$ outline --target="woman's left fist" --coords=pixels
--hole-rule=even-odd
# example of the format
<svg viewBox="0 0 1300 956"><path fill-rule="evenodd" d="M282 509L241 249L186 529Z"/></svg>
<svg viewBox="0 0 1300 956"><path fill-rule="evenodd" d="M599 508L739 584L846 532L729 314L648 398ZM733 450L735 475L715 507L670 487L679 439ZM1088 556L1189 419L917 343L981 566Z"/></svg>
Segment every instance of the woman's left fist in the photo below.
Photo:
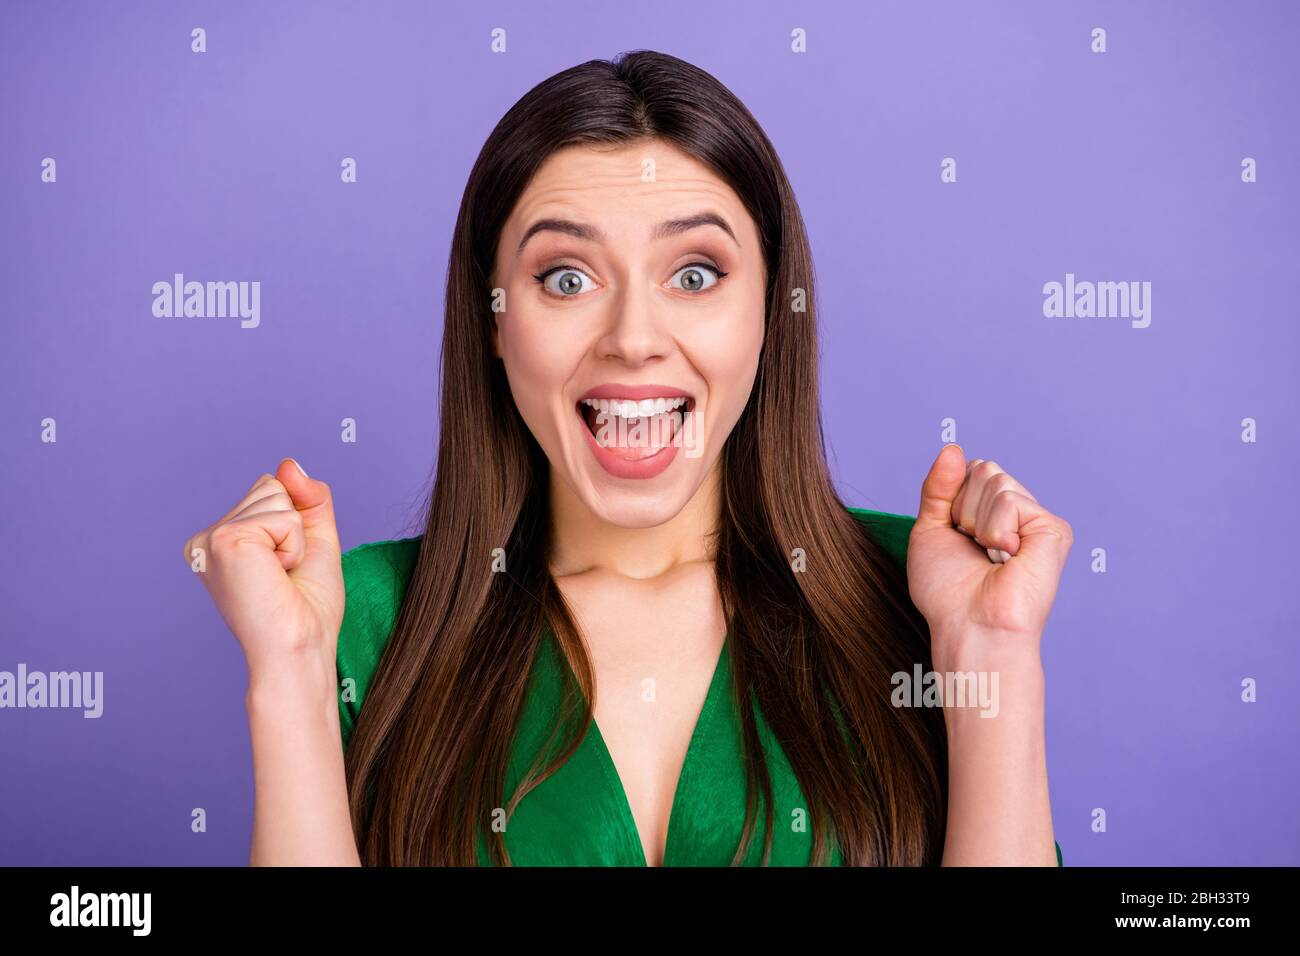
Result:
<svg viewBox="0 0 1300 956"><path fill-rule="evenodd" d="M960 446L950 443L942 448L923 483L918 514L910 535L907 556L907 573L912 600L927 620L935 641L964 641L973 634L994 636L1002 649L1037 649L1073 539L1069 523L1045 509L1024 487L992 461L977 459L967 464Z"/></svg>

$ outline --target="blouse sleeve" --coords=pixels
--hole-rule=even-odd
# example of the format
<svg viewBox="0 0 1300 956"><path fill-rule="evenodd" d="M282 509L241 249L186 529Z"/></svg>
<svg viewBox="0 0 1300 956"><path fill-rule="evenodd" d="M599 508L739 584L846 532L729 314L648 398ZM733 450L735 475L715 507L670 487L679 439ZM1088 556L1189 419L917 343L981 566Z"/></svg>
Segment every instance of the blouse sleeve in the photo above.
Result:
<svg viewBox="0 0 1300 956"><path fill-rule="evenodd" d="M420 538L412 538L372 542L355 547L342 555L342 562L346 599L344 616L339 635L336 656L339 696L339 708L342 744L345 750L360 712L365 695L393 628L418 551Z"/></svg>

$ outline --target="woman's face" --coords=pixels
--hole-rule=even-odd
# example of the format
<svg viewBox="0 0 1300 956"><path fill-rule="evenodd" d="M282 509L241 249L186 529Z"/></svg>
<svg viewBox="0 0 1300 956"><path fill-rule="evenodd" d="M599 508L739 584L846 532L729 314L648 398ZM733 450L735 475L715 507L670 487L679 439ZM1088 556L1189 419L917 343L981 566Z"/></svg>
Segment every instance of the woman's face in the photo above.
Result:
<svg viewBox="0 0 1300 956"><path fill-rule="evenodd" d="M680 513L715 467L723 445L751 392L763 339L766 277L756 226L731 188L704 165L662 140L645 140L616 147L574 146L555 152L538 170L503 227L491 287L504 291L504 309L496 312L495 350L503 361L516 406L550 462L552 472L595 516L619 527L640 528L662 524Z"/></svg>

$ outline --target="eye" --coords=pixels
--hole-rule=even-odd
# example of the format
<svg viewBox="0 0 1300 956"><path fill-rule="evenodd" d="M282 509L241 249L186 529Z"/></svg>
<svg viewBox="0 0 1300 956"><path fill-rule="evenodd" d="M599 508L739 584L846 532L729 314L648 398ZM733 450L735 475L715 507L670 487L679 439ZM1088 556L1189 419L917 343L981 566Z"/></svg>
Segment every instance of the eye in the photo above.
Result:
<svg viewBox="0 0 1300 956"><path fill-rule="evenodd" d="M673 280L680 278L680 284L670 280L670 287L682 289L691 292L695 292L712 287L723 277L727 274L712 266L702 263L693 263L684 267L674 274Z"/></svg>
<svg viewBox="0 0 1300 956"><path fill-rule="evenodd" d="M560 296L571 297L582 292L590 291L594 286L590 277L577 268L569 266L557 266L533 277L550 291ZM587 281L588 285L584 287L583 280Z"/></svg>

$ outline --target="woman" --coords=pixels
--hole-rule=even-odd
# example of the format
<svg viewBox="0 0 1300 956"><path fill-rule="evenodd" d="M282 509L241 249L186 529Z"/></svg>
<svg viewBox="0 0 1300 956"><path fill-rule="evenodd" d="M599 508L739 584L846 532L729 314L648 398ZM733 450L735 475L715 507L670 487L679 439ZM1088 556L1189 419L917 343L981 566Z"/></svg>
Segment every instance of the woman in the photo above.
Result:
<svg viewBox="0 0 1300 956"><path fill-rule="evenodd" d="M341 556L328 487L287 458L223 518L185 544L187 561L203 550L206 584L248 657L256 799L253 864L1057 864L1046 778L1040 638L1071 541L1071 529L996 465L945 445L924 480L917 517L845 508L829 481L819 417L812 262L799 209L774 149L746 108L710 75L672 56L642 51L557 73L524 96L492 131L468 179L452 243L445 310L440 452L423 535L366 545ZM931 675L968 674L997 697L936 706Z"/></svg>

